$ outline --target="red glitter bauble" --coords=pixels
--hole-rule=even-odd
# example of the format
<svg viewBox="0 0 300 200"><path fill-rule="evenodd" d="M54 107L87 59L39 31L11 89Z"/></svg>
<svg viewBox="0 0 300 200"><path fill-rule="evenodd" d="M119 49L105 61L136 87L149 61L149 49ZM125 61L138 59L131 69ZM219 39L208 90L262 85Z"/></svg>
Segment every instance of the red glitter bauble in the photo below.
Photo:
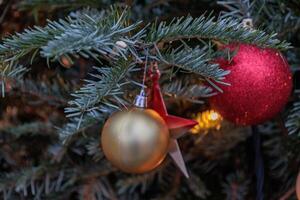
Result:
<svg viewBox="0 0 300 200"><path fill-rule="evenodd" d="M275 116L284 106L287 102L292 88L292 76L287 62L280 52L273 49L265 48L260 48L254 45L242 44L231 44L224 47L233 50L238 49L231 62L223 59L217 61L222 69L230 70L230 74L226 76L225 82L230 83L232 86L220 86L223 91L210 99L211 106L217 111L226 119L240 125L252 125L261 123Z"/></svg>

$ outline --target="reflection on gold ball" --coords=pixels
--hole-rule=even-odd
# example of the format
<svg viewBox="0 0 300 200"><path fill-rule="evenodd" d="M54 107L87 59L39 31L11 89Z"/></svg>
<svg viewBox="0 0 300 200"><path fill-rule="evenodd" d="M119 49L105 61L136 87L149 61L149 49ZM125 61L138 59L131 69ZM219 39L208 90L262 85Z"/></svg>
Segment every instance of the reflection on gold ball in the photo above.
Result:
<svg viewBox="0 0 300 200"><path fill-rule="evenodd" d="M112 162L113 165L126 172L133 173L143 173L151 170L158 166L164 159L168 150L169 138L169 131L165 122L158 113L151 109L142 109L134 108L127 111L118 112L112 115L106 122L102 130L101 141L103 151L107 159Z"/></svg>

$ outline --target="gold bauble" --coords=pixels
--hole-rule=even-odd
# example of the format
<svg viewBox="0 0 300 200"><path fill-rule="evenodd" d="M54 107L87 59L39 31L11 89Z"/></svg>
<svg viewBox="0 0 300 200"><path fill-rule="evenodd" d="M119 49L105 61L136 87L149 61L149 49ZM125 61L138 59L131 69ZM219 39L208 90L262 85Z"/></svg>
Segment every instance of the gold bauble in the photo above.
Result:
<svg viewBox="0 0 300 200"><path fill-rule="evenodd" d="M151 170L158 166L163 160L167 154L169 141L169 131L165 122L157 112L151 109L146 109L132 108L132 109L115 113L107 120L103 128L101 138L101 142L104 154L109 161L111 161L114 166L126 172L133 173L143 173Z"/></svg>

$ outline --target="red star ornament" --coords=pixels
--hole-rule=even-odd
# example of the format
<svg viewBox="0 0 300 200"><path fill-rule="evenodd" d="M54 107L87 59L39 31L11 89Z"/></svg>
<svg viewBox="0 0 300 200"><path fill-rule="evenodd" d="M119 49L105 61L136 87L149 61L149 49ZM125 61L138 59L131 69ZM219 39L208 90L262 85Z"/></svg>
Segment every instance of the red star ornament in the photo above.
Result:
<svg viewBox="0 0 300 200"><path fill-rule="evenodd" d="M171 137L169 147L169 154L177 166L187 179L189 177L188 172L179 147L177 139L182 136L190 129L198 123L196 121L175 116L168 114L161 92L159 84L160 73L156 62L151 68L152 72L152 79L151 98L149 103L149 107L157 112L165 121L169 129Z"/></svg>

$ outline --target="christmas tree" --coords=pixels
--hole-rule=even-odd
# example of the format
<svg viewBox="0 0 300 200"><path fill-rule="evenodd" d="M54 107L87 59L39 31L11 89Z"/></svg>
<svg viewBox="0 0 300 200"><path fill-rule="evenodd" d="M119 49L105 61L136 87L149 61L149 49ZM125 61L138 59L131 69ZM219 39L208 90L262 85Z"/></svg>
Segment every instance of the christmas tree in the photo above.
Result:
<svg viewBox="0 0 300 200"><path fill-rule="evenodd" d="M296 0L285 1L281 0L172 0L128 0L124 1L102 0L1 0L0 5L0 74L1 98L0 108L1 155L0 195L2 199L82 199L86 200L119 199L129 200L140 199L223 199L237 200L248 199L279 199L284 200L300 198L300 175L297 180L300 162L300 111L299 90L300 42L300 2Z"/></svg>

